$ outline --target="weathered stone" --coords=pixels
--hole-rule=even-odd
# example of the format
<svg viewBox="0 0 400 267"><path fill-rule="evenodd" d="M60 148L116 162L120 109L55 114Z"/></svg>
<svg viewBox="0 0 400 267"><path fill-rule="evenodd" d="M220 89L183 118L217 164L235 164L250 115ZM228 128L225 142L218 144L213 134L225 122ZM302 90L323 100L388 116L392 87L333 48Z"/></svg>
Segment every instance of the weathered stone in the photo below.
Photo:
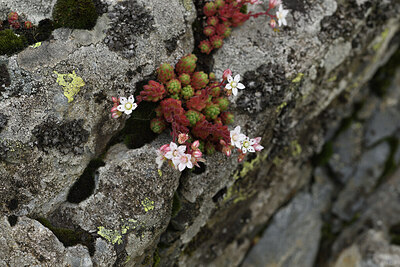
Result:
<svg viewBox="0 0 400 267"><path fill-rule="evenodd" d="M390 150L389 145L385 142L364 153L357 166L354 176L350 178L344 189L339 194L338 198L333 207L333 212L343 219L349 221L365 204L366 197L371 193L377 184L380 177L383 173L385 167L385 163L388 158Z"/></svg>
<svg viewBox="0 0 400 267"><path fill-rule="evenodd" d="M320 238L322 222L320 213L326 209L329 202L333 187L326 174L322 169L317 169L314 175L316 182L312 188L312 194L305 191L299 193L289 204L278 211L256 245L250 251L243 262L243 266L294 266L298 264L302 266L313 266L314 261L317 253Z"/></svg>

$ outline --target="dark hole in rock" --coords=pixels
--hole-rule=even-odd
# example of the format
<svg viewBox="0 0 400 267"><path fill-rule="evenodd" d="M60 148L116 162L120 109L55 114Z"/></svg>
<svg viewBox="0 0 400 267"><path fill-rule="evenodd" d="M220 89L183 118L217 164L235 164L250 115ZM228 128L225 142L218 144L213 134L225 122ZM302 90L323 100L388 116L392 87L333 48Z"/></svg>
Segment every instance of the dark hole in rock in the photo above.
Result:
<svg viewBox="0 0 400 267"><path fill-rule="evenodd" d="M192 172L195 174L201 174L205 172L206 170L206 165L204 163L200 162L198 163L200 167L195 166L195 167Z"/></svg>
<svg viewBox="0 0 400 267"><path fill-rule="evenodd" d="M50 221L44 218L37 218L37 222L38 221L44 226L51 230L54 234L65 247L74 246L78 244L82 244L88 248L90 256L93 256L95 251L95 238L91 235L85 231L81 229L72 229L59 227L55 227Z"/></svg>
<svg viewBox="0 0 400 267"><path fill-rule="evenodd" d="M15 199L10 200L8 204L7 203L7 208L10 210L14 210L18 208L18 204L19 204L18 200L14 198Z"/></svg>
<svg viewBox="0 0 400 267"><path fill-rule="evenodd" d="M67 199L68 202L77 204L88 198L89 196L93 194L95 186L95 176L97 171L99 167L106 165L102 160L98 159L93 159L88 165L80 177L74 184L71 188L68 194Z"/></svg>
<svg viewBox="0 0 400 267"><path fill-rule="evenodd" d="M10 76L6 65L4 64L0 64L0 91L5 91L5 87L6 87L10 86L11 82Z"/></svg>
<svg viewBox="0 0 400 267"><path fill-rule="evenodd" d="M224 195L227 191L227 187L225 187L223 188L216 193L212 198L214 203L216 203L223 198Z"/></svg>
<svg viewBox="0 0 400 267"><path fill-rule="evenodd" d="M18 220L18 217L14 215L10 215L9 217L8 215L8 221L11 227L12 225L12 227L15 226Z"/></svg>
<svg viewBox="0 0 400 267"><path fill-rule="evenodd" d="M391 239L391 244L400 245L400 222L396 224L391 226L389 232Z"/></svg>

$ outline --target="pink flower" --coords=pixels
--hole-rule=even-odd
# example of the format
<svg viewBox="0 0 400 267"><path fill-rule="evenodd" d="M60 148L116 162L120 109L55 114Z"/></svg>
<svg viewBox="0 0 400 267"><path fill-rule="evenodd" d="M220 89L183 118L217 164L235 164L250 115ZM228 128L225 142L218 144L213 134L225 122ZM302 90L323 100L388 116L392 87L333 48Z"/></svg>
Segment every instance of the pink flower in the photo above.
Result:
<svg viewBox="0 0 400 267"><path fill-rule="evenodd" d="M222 75L223 80L227 80L229 75L230 77L232 75L232 71L230 69L226 69L223 73L223 77Z"/></svg>
<svg viewBox="0 0 400 267"><path fill-rule="evenodd" d="M189 138L188 134L180 133L178 136L178 143L180 144L184 144Z"/></svg>
<svg viewBox="0 0 400 267"><path fill-rule="evenodd" d="M269 0L269 8L271 9L279 5L281 5L281 0Z"/></svg>
<svg viewBox="0 0 400 267"><path fill-rule="evenodd" d="M191 159L191 155L189 154L182 154L179 158L178 162L177 160L175 165L175 162L174 164L178 169L178 170L182 172L185 168L193 168L193 165Z"/></svg>
<svg viewBox="0 0 400 267"><path fill-rule="evenodd" d="M245 135L240 133L241 129L240 126L238 126L232 131L230 131L231 143L232 146L235 146L240 149L241 147L241 143L246 137Z"/></svg>
<svg viewBox="0 0 400 267"><path fill-rule="evenodd" d="M256 151L260 151L264 149L264 147L259 144L261 141L261 137L257 137L257 138L251 140L254 140L254 144L252 146L255 150Z"/></svg>

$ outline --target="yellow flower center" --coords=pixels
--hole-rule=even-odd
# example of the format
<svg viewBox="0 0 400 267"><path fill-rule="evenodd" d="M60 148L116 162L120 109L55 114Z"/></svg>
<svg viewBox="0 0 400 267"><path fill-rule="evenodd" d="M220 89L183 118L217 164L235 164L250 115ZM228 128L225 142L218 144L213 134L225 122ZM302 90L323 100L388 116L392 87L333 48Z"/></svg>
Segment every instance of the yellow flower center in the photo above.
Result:
<svg viewBox="0 0 400 267"><path fill-rule="evenodd" d="M237 83L238 82L232 81L230 84L232 88L233 88L237 87Z"/></svg>
<svg viewBox="0 0 400 267"><path fill-rule="evenodd" d="M245 147L245 148L249 147L249 142L248 141L244 141L243 143L243 147Z"/></svg>
<svg viewBox="0 0 400 267"><path fill-rule="evenodd" d="M126 110L128 110L132 109L132 103L128 102L124 105L124 106Z"/></svg>

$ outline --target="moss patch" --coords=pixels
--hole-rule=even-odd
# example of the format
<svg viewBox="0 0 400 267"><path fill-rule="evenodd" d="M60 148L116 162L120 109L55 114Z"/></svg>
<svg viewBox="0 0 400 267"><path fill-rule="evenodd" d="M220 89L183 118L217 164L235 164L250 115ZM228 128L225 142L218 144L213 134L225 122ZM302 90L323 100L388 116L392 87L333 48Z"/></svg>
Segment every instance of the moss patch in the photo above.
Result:
<svg viewBox="0 0 400 267"><path fill-rule="evenodd" d="M58 28L62 27L76 29L92 29L95 25L98 17L95 6L92 0L58 0L54 7L52 16L55 24L55 27Z"/></svg>
<svg viewBox="0 0 400 267"><path fill-rule="evenodd" d="M12 55L12 54L22 50L28 45L26 38L23 36L18 36L10 29L5 29L7 30L0 31L0 55Z"/></svg>

